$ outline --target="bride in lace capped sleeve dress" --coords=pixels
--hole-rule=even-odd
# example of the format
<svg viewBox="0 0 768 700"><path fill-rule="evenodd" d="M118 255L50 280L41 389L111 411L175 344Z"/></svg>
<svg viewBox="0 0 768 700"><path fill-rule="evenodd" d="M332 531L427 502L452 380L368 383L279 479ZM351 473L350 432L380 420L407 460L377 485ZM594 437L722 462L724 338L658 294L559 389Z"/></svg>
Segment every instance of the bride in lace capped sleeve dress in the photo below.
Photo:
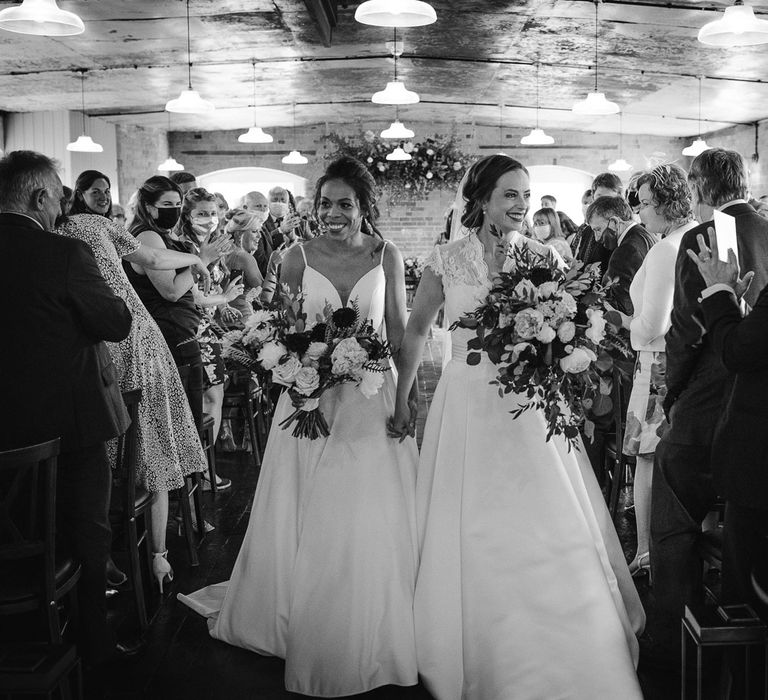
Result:
<svg viewBox="0 0 768 700"><path fill-rule="evenodd" d="M418 472L416 500L420 558L414 605L418 672L436 700L579 700L638 699L642 697L635 671L638 654L637 636L646 620L612 523L584 449L569 452L565 441L555 436L547 443L544 416L532 409L514 420L509 412L519 404L514 394L500 399L497 388L489 384L497 369L485 358L476 367L466 364L467 342L475 332L459 328L452 332L453 357L443 372L427 417ZM430 325L443 302L449 324L474 309L490 290L491 280L508 261L507 246L531 245L519 232L529 205L529 176L523 165L511 158L495 155L476 162L469 171L463 191L466 236L434 249L427 263L401 349L399 386L392 434L405 434L412 420L406 400ZM491 223L503 233L499 239L491 233Z"/></svg>
<svg viewBox="0 0 768 700"><path fill-rule="evenodd" d="M330 428L328 438L297 438L278 424L294 410L286 391L278 402L245 537L229 581L179 598L208 618L211 636L258 653L286 659L285 688L305 695L332 697L359 694L384 685L410 686L417 683L412 605L417 563L415 516L416 445L412 437L400 443L387 437L386 420L394 411L395 376L387 371L383 388L369 400L352 384L337 385L321 395L320 406ZM287 251L280 280L306 295L304 307L311 325L329 302L335 309L357 303L360 313L397 348L404 332L406 314L403 260L394 245L383 241L370 223L377 217L373 179L362 164L348 157L332 163L317 185L316 208L327 233Z"/></svg>

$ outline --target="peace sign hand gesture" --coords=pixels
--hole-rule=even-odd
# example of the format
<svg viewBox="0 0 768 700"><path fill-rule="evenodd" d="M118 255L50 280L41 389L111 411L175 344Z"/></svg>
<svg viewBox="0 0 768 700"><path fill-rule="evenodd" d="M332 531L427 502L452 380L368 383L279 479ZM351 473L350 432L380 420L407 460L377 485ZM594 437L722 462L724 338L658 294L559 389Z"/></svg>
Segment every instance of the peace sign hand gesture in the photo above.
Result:
<svg viewBox="0 0 768 700"><path fill-rule="evenodd" d="M705 282L708 287L718 283L724 283L731 287L738 299L748 290L754 276L754 271L749 271L740 279L739 274L740 270L737 257L734 251L729 248L727 262L723 262L719 258L716 235L714 229L710 227L708 233L711 249L707 245L702 234L696 235L699 247L699 254L694 253L691 249L686 251L689 258L695 262Z"/></svg>

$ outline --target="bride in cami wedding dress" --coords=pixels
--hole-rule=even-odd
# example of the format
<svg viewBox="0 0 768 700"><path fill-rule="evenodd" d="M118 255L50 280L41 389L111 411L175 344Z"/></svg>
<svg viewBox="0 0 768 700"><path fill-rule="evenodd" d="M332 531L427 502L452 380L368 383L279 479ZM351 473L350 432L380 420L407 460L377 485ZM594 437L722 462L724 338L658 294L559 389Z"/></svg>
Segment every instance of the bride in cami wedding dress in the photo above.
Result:
<svg viewBox="0 0 768 700"><path fill-rule="evenodd" d="M416 495L420 558L415 597L416 646L419 675L437 700L626 700L642 698L635 670L638 657L637 637L646 620L616 533L584 448L569 451L562 437L545 441L546 427L542 414L531 410L514 420L509 413L521 400L513 394L500 399L497 388L489 384L497 369L485 357L477 367L466 364L467 342L475 332L458 328L452 332L452 359L445 368L430 407L421 450ZM406 401L432 320L442 304L449 324L474 309L489 292L492 277L508 262L506 245L540 247L519 234L529 201L529 177L521 164L506 156L489 156L472 165L463 190L469 235L434 249L427 262L402 345L396 413L391 430L394 435L408 434L412 420ZM491 235L490 224L503 232L500 240Z"/></svg>
<svg viewBox="0 0 768 700"><path fill-rule="evenodd" d="M295 438L278 424L294 410L285 392L277 404L246 534L229 581L179 598L208 618L211 637L260 653L286 659L285 688L306 695L333 697L362 693L383 685L409 686L417 683L412 605L417 563L415 512L416 445L412 437L401 443L386 436L386 420L393 414L395 381L390 371L379 394L367 399L352 383L335 386L322 395L319 405L330 428L330 437L312 440ZM318 213L327 233L289 251L283 263L280 281L305 293L304 310L311 325L329 302L335 309L357 303L361 315L381 331L386 326L388 340L398 346L405 326L405 290L402 258L396 248L368 230L376 212L372 179L360 162L345 158L331 164L319 184Z"/></svg>

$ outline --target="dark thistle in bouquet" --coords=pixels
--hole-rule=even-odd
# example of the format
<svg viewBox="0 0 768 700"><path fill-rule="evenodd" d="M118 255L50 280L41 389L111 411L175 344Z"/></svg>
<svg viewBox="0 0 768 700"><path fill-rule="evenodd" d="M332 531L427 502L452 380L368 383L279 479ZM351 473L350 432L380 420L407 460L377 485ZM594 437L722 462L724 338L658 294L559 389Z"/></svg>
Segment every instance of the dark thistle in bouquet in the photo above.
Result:
<svg viewBox="0 0 768 700"><path fill-rule="evenodd" d="M576 262L568 269L562 269L552 253L540 254L525 245L512 247L508 254L513 264L511 270L500 272L483 303L452 326L474 329L477 335L468 342L467 364L476 365L481 361L483 352L499 369L492 383L497 385L500 397L513 393L525 398L512 413L514 418L531 409L542 411L547 423L547 441L554 435L563 435L570 446L578 447L579 428L583 426L585 434L591 437L594 426L588 415L604 415L612 410L611 392L614 379L631 373L633 354L627 338L621 331L621 318L606 305L606 289L600 284L599 265Z"/></svg>

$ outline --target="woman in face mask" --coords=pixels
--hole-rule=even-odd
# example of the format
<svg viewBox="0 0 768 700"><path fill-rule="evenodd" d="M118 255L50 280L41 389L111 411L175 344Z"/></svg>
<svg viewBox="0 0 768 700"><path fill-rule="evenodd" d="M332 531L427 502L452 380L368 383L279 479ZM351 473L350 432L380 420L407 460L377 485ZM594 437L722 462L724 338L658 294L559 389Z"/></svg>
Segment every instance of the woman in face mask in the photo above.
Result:
<svg viewBox="0 0 768 700"><path fill-rule="evenodd" d="M79 175L76 181L69 213L73 215L80 214L93 214L111 218L112 201L111 196L111 184L109 178L104 174L95 170L86 170Z"/></svg>
<svg viewBox="0 0 768 700"><path fill-rule="evenodd" d="M533 237L540 242L553 248L560 254L566 263L570 263L573 259L573 255L570 247L562 233L560 226L559 218L555 210L551 208L542 208L535 212L533 216Z"/></svg>

